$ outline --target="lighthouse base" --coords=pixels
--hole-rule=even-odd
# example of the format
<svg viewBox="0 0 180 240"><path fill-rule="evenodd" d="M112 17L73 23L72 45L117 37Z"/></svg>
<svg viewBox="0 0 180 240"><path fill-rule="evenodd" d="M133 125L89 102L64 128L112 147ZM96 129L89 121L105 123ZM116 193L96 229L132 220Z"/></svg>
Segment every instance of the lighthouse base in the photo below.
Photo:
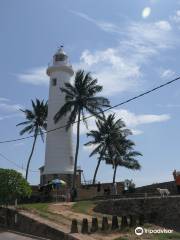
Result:
<svg viewBox="0 0 180 240"><path fill-rule="evenodd" d="M65 181L67 185L67 187L71 187L72 186L73 174L65 173L58 173L48 174L44 174L44 167L43 165L40 169L39 167L40 173L40 186L42 186L46 184L47 184L53 180L58 179ZM81 176L82 170L78 169L76 173L76 185L78 188L81 184Z"/></svg>

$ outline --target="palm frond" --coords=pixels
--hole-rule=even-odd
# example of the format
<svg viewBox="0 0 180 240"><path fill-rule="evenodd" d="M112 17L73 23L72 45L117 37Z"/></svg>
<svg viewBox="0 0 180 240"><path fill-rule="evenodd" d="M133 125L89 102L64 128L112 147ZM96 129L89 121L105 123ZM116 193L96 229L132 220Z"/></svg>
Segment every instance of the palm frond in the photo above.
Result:
<svg viewBox="0 0 180 240"><path fill-rule="evenodd" d="M39 132L42 140L44 143L44 133L40 127Z"/></svg>
<svg viewBox="0 0 180 240"><path fill-rule="evenodd" d="M72 112L70 112L70 114L69 119L67 123L66 130L69 129L70 126L74 123L75 123L76 117L78 113L78 109L79 109L77 105L72 106L73 108Z"/></svg>
<svg viewBox="0 0 180 240"><path fill-rule="evenodd" d="M99 154L99 156L102 151L102 147L99 143L99 145L93 149L89 156L90 157L92 157L94 155Z"/></svg>
<svg viewBox="0 0 180 240"><path fill-rule="evenodd" d="M83 107L82 109L82 120L84 123L87 129L88 129L88 124L84 111Z"/></svg>
<svg viewBox="0 0 180 240"><path fill-rule="evenodd" d="M15 126L17 126L29 124L32 122L29 120L27 121L25 121L20 123Z"/></svg>
<svg viewBox="0 0 180 240"><path fill-rule="evenodd" d="M28 125L30 126L27 126L23 129L20 131L20 135L24 135L23 134L31 131L34 127L33 125Z"/></svg>
<svg viewBox="0 0 180 240"><path fill-rule="evenodd" d="M74 101L70 101L72 102L68 102L63 105L59 111L55 114L54 118L54 122L56 123L64 116L70 112L73 107Z"/></svg>
<svg viewBox="0 0 180 240"><path fill-rule="evenodd" d="M27 121L17 124L17 126L25 125L29 125L20 131L20 135L22 135L25 133L32 134L32 133L36 134L36 131L40 132L44 130L46 130L47 125L47 121L48 107L47 100L45 103L44 100L40 101L39 99L34 100L36 101L31 100L32 108L32 110L26 109L24 110L20 109L24 114Z"/></svg>

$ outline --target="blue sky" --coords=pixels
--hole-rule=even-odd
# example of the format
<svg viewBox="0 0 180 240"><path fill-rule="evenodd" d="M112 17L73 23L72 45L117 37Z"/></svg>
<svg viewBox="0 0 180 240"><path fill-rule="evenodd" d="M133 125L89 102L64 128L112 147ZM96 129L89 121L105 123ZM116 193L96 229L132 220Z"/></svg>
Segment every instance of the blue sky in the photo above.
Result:
<svg viewBox="0 0 180 240"><path fill-rule="evenodd" d="M4 140L19 137L19 129L15 125L24 119L18 108L30 108L30 100L35 98L48 99L48 78L45 73L46 68L57 48L63 43L74 69L82 68L92 73L104 87L104 95L110 98L112 104L118 103L145 90L172 79L180 74L179 67L180 45L180 0L142 0L110 1L80 0L74 1L48 0L30 1L17 0L13 1L7 0L2 0L0 11L0 29L1 33L0 56L1 87L0 92L0 140ZM132 179L137 185L141 185L158 182L172 180L172 172L174 168L180 169L180 155L179 151L180 141L179 135L180 129L180 81L170 86L114 110L118 116L124 119L127 125L134 133L133 139L136 143L136 149L142 152L144 156L139 159L143 170L134 172L120 167L117 173L117 180ZM21 142L0 144L0 152L20 166L20 168L2 158L0 160L0 167L13 168L21 171L21 167L25 167L32 143L32 138ZM81 133L81 143L79 163L84 170L84 174L87 180L91 179L96 163L96 159L87 158L90 150L82 146L87 141L85 134L86 130L82 126ZM38 168L43 164L45 146L39 138L31 164L30 180L31 184L37 184L39 180ZM102 181L111 181L113 172L111 167L102 164L97 178ZM89 129L94 128L94 121L90 120Z"/></svg>

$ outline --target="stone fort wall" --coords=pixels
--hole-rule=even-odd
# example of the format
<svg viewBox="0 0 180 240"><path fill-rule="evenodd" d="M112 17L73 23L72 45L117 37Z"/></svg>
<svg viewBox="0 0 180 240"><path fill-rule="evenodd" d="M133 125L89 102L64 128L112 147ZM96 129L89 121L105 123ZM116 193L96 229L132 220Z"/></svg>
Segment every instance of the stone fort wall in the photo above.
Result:
<svg viewBox="0 0 180 240"><path fill-rule="evenodd" d="M171 195L173 195L177 194L177 190L176 186L175 181L168 181L170 182L156 183L149 185L144 186L136 188L136 193L152 193L156 194L158 193L156 189L158 188L167 189L170 191Z"/></svg>
<svg viewBox="0 0 180 240"><path fill-rule="evenodd" d="M16 211L16 210L8 208L8 209L1 207L0 208L0 227L5 227L11 230L13 230L27 234L31 234L31 235L48 239L57 240L78 240L80 239L72 235L64 232L60 229L56 227L56 228L46 224L43 219L41 222L34 219L24 213Z"/></svg>
<svg viewBox="0 0 180 240"><path fill-rule="evenodd" d="M178 196L171 196L173 197L163 198L158 197L150 198L132 199L110 200L102 201L96 206L94 210L97 212L102 212L100 213L120 216L126 216L133 215L137 216L142 215L144 216L146 222L153 223L157 225L178 231L180 231L180 197Z"/></svg>

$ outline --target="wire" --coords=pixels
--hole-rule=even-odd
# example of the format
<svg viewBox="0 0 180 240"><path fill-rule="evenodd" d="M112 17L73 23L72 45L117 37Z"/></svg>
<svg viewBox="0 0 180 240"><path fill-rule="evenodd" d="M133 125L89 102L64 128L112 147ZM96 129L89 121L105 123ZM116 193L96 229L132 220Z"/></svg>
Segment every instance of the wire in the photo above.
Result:
<svg viewBox="0 0 180 240"><path fill-rule="evenodd" d="M4 154L0 153L0 155L1 157L14 165L19 169L25 170L25 169L16 163L5 156ZM31 170L31 169L28 171L35 172L40 172L36 170Z"/></svg>
<svg viewBox="0 0 180 240"><path fill-rule="evenodd" d="M179 80L180 80L180 77L178 77L174 79L158 86L144 92L120 103L107 108L106 109L102 111L97 113L96 115L100 115L100 114L108 111L114 108L116 108L123 105L135 100L148 94L157 90L173 83ZM32 138L35 136L33 135L29 135L31 136L24 137L13 139L6 140L4 141L0 141L0 144L7 143L9 143L23 140L27 139ZM47 131L44 131L44 133L47 133L52 132L66 127L68 126L67 124ZM80 121L82 121L90 118L96 116L94 115L90 115L84 118L81 118ZM78 122L79 121L75 121L71 123L72 125ZM40 135L39 133L38 135Z"/></svg>

